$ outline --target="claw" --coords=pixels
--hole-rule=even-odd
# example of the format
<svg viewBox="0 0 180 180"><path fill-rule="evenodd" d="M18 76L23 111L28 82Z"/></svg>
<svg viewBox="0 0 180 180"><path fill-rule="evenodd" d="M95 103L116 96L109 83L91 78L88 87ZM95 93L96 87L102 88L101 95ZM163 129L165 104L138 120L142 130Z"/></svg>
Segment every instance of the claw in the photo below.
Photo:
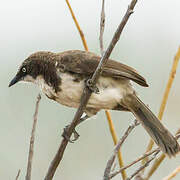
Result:
<svg viewBox="0 0 180 180"><path fill-rule="evenodd" d="M76 130L74 130L73 135L74 135L74 139L72 140L73 142L77 140L78 139L80 135L78 134Z"/></svg>
<svg viewBox="0 0 180 180"><path fill-rule="evenodd" d="M69 125L67 125L63 130L62 137L64 137L68 142L73 143L74 143L67 134L69 127Z"/></svg>
<svg viewBox="0 0 180 180"><path fill-rule="evenodd" d="M75 129L73 132L74 138L71 140L69 136L67 134L69 127L69 125L67 125L64 129L62 136L63 137L68 141L68 142L73 143L78 139L80 135L79 135Z"/></svg>
<svg viewBox="0 0 180 180"><path fill-rule="evenodd" d="M97 86L93 83L91 79L88 79L86 82L86 84L90 90L94 93L99 94L99 90Z"/></svg>

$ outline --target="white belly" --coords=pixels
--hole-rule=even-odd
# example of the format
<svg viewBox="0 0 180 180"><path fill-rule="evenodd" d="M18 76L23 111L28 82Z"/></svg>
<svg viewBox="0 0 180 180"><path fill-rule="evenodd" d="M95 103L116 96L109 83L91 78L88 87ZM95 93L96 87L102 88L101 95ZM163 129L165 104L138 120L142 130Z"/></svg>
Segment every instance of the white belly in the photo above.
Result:
<svg viewBox="0 0 180 180"><path fill-rule="evenodd" d="M111 78L100 77L98 81L97 86L99 90L99 94L92 93L92 94L88 102L87 107L91 108L95 107L97 109L113 109L117 104L121 102L121 100L126 93L131 93L134 91L133 90L129 82L130 81L122 80L115 80ZM61 104L71 107L78 108L79 106L80 100L84 86L84 81L76 82L73 81L74 77L68 74L61 74L61 90L58 94L56 101L57 101Z"/></svg>

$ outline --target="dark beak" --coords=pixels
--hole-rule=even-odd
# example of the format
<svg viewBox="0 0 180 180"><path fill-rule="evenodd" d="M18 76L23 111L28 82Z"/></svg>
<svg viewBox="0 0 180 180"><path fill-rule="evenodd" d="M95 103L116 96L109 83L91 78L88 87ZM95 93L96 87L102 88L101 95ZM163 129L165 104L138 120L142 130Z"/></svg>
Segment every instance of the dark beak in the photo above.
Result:
<svg viewBox="0 0 180 180"><path fill-rule="evenodd" d="M9 84L9 88L10 87L15 84L21 79L16 75L11 81Z"/></svg>

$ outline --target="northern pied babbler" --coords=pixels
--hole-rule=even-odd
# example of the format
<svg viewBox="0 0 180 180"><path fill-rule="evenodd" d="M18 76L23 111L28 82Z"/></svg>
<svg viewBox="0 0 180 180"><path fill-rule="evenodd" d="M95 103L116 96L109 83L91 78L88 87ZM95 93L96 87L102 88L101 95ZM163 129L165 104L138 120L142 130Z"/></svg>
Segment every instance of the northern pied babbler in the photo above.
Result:
<svg viewBox="0 0 180 180"><path fill-rule="evenodd" d="M85 85L87 81L93 74L100 60L100 57L93 53L85 51L74 50L59 53L55 53L43 51L34 53L24 60L17 73L10 83L9 87L20 81L33 82L31 83L37 84L47 97L61 104L69 107L78 108L80 103L80 99ZM108 60L106 64L104 65L103 70L96 84L96 91L92 93L84 112L86 113L86 118L94 115L102 109L110 110L129 111L133 113L136 119L140 122L151 137L164 153L171 157L178 153L180 151L180 147L177 141L171 133L166 129L155 115L151 111L137 96L135 91L132 86L130 81L133 81L142 86L146 87L148 86L145 79L132 68L128 66L112 60Z"/></svg>

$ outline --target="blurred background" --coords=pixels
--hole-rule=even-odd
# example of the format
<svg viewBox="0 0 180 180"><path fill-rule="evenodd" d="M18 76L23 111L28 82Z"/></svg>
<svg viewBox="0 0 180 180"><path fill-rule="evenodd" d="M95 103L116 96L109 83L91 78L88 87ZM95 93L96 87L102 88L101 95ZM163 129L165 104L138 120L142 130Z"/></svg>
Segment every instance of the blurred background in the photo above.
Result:
<svg viewBox="0 0 180 180"><path fill-rule="evenodd" d="M18 84L8 89L8 84L15 74L19 66L25 58L34 52L42 50L57 52L73 49L84 49L78 33L66 4L64 0L21 0L15 1L7 0L1 2L0 11L0 20L1 24L0 33L0 62L1 60L0 73L1 90L0 97L0 111L1 115L0 138L1 145L0 152L0 179L10 180L15 179L18 169L21 169L21 174L19 180L24 179L26 172L27 160L32 122L36 99L39 89L31 84ZM166 85L174 56L180 44L180 24L179 26L180 13L179 9L180 5L180 0L167 1L161 0L152 0L150 1L139 1L135 8L135 12L130 18L123 32L120 40L112 53L111 58L131 66L138 70L147 80L150 86L149 88L145 88L135 85L139 95L144 102L149 105L154 113L158 113L160 105ZM108 129L108 124L104 113L102 110L96 118L86 122L77 128L81 138L74 144L69 144L65 153L61 164L58 168L54 178L55 180L59 179L68 180L77 179L79 180L102 179L105 166L113 150L113 144L111 136ZM75 110L60 105L48 99L43 95L40 104L35 142L35 150L33 164L32 179L35 180L43 179L60 143L63 129L73 118ZM93 0L86 1L80 0L72 0L70 2L86 38L90 51L100 54L99 45L99 27L101 7L101 1ZM180 70L178 69L165 112L163 122L173 134L180 126ZM127 8L129 1L122 0L116 1L107 0L105 5L106 21L104 37L104 42L105 48L110 43L111 38ZM124 158L125 164L135 159L144 152L149 141L149 137L143 128L139 126L133 132L123 146L122 151ZM115 127L119 138L120 138L134 118L130 113L122 112L111 112ZM166 159L152 178L155 180L163 178L178 166L180 161L180 155L175 159ZM129 175L139 166L135 166L127 171ZM119 174L114 180L122 178ZM180 179L179 175L173 179Z"/></svg>

